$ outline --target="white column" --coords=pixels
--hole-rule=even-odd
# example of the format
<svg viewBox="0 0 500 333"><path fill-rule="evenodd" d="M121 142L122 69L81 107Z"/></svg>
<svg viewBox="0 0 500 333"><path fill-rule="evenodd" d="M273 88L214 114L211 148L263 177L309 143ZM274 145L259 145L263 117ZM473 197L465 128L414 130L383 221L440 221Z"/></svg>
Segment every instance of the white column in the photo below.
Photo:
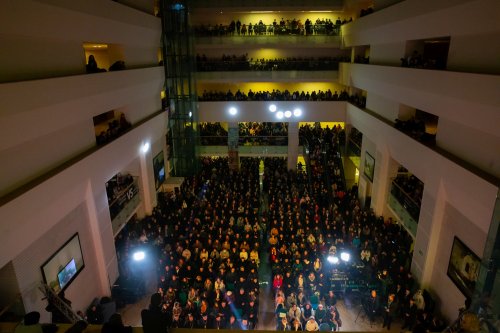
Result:
<svg viewBox="0 0 500 333"><path fill-rule="evenodd" d="M298 122L288 122L288 151L287 166L289 170L296 170L297 166L297 162L299 151L299 139Z"/></svg>
<svg viewBox="0 0 500 333"><path fill-rule="evenodd" d="M155 194L154 178L153 174L152 157L151 149L150 148L145 151L141 150L139 154L140 166L140 175L139 179L140 193L142 197L143 208L146 215L150 215L152 213L153 205L153 201L152 199Z"/></svg>

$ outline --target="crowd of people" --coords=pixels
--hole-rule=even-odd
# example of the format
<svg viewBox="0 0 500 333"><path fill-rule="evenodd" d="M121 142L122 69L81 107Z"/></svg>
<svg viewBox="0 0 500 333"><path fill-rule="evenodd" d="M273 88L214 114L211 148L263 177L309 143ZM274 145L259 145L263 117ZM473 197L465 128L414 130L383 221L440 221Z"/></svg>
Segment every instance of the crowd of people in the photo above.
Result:
<svg viewBox="0 0 500 333"><path fill-rule="evenodd" d="M213 123L207 122L199 123L201 145L227 145L228 141L228 134L227 130L223 128L220 122Z"/></svg>
<svg viewBox="0 0 500 333"><path fill-rule="evenodd" d="M414 118L405 121L397 119L395 121L394 127L399 130L410 136L420 142L426 144L431 145L435 144L436 135L434 134L427 133L426 128L425 122L421 120Z"/></svg>
<svg viewBox="0 0 500 333"><path fill-rule="evenodd" d="M257 269L260 263L261 224L258 218L259 203L259 192L258 159L242 159L240 172L229 170L227 158L213 159L203 159L201 172L195 176L186 178L179 189L169 196L161 197L152 215L129 226L118 236L117 249L122 275L128 275L126 264L129 260L135 246L149 245L158 256L158 289L151 299L151 307L142 313L144 330L159 316L167 327L200 328L254 328L257 323L259 285Z"/></svg>
<svg viewBox="0 0 500 333"><path fill-rule="evenodd" d="M94 55L89 55L88 61L86 65L86 71L88 74L95 73L104 72L108 71L104 68L99 67L95 58ZM118 60L111 65L108 70L111 71L115 71L124 70L126 69L125 64L125 62L121 60Z"/></svg>
<svg viewBox="0 0 500 333"><path fill-rule="evenodd" d="M199 101L277 101L347 101L350 97L348 93L344 90L339 93L336 91L332 92L329 88L327 91L320 90L310 92L298 91L291 92L287 90L282 91L278 89L274 89L271 91L262 91L254 92L250 89L247 93L243 92L238 89L234 94L230 89L226 92L218 91L204 91L202 95L197 97Z"/></svg>
<svg viewBox="0 0 500 333"><path fill-rule="evenodd" d="M358 16L363 17L373 13L374 11L373 7L369 7L365 9L361 9L360 11L360 15Z"/></svg>
<svg viewBox="0 0 500 333"><path fill-rule="evenodd" d="M347 62L350 60L346 57L294 57L267 59L262 58L260 59L248 58L248 54L242 55L223 55L219 58L208 58L204 55L197 55L197 71L201 72L214 71L280 71L295 70L308 71L331 70L338 70L339 62Z"/></svg>
<svg viewBox="0 0 500 333"><path fill-rule="evenodd" d="M119 120L115 119L107 123L107 130L103 131L96 136L96 141L97 145L102 145L112 141L127 131L132 125L126 118L122 113Z"/></svg>
<svg viewBox="0 0 500 333"><path fill-rule="evenodd" d="M309 148L306 165L299 165L297 171L287 170L286 158L266 158L262 193L259 186L259 159L242 158L240 171L230 170L227 158L202 159L202 172L187 178L174 193L159 196L158 205L151 216L128 225L118 237L116 245L121 270L126 270L126 264L136 246L149 245L158 256L158 290L152 295L150 307L142 312L144 332L160 332L167 327L253 329L258 324L259 294L258 270L264 250L271 266L273 295L275 302L276 326L277 330L338 330L343 324L336 303L353 289L358 290L360 300L368 317L384 317L384 326L390 327L393 319L400 319L405 328L423 327L436 330L443 325L432 313L431 302L418 288L409 270L411 263L411 238L401 226L360 206L356 187L348 191L342 177L339 147L345 140L343 128L337 127L323 129L318 125L300 127L299 135ZM250 122L241 130L248 134L254 127ZM121 271L125 275L133 273Z"/></svg>
<svg viewBox="0 0 500 333"><path fill-rule="evenodd" d="M288 141L288 124L285 122L239 122L239 143L243 145L287 145Z"/></svg>
<svg viewBox="0 0 500 333"><path fill-rule="evenodd" d="M346 18L342 19L338 17L335 22L330 19L318 18L314 21L308 19L304 22L300 19L282 19L278 22L276 18L271 24L266 24L261 20L256 23L243 23L239 20L232 20L229 24L199 25L194 28L195 35L203 37L210 36L250 36L273 35L331 35L336 36L340 34L340 28L342 25L352 21L351 17L348 21Z"/></svg>
<svg viewBox="0 0 500 333"><path fill-rule="evenodd" d="M408 172L404 167L400 167L397 175L394 179L394 181L406 194L408 196L420 207L422 199L424 186L423 182L413 175Z"/></svg>
<svg viewBox="0 0 500 333"><path fill-rule="evenodd" d="M442 322L432 315L431 301L426 306L424 294L418 288L409 270L411 262L410 237L402 227L383 217L376 217L373 211L361 209L355 191L344 191L338 177L331 181L338 187L328 195L327 183L321 175L324 171L321 166L325 142L332 147L336 145L340 129L306 129L309 137L306 141L317 142L310 147L311 180L301 173L287 172L284 161L265 162L271 165L265 184L265 190L269 198L269 230L270 259L273 269L273 286L275 294L278 330L287 325L308 330L318 330L323 324L330 330L338 329L342 324L336 305L337 300L348 290L339 287L338 276L346 276L366 289L360 298L366 314L372 320L377 316L384 317L384 326L390 327L393 319L400 318L404 328L424 327L432 331L442 329ZM348 253L350 259L344 261Z"/></svg>
<svg viewBox="0 0 500 333"><path fill-rule="evenodd" d="M416 68L427 69L435 69L446 70L446 60L437 59L431 58L426 57L415 50L410 56L401 58L401 66L404 67Z"/></svg>

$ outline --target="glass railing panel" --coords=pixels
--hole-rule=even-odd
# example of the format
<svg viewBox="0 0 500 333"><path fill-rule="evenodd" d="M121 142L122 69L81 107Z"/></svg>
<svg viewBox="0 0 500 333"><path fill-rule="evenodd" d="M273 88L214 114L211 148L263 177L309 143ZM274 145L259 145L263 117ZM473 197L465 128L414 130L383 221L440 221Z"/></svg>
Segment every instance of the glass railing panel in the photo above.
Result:
<svg viewBox="0 0 500 333"><path fill-rule="evenodd" d="M242 146L288 146L288 136L239 136L239 145Z"/></svg>
<svg viewBox="0 0 500 333"><path fill-rule="evenodd" d="M412 219L418 223L420 212L420 204L418 203L407 193L398 185L393 181L391 185L391 193L394 197L399 203L408 213L412 218Z"/></svg>
<svg viewBox="0 0 500 333"><path fill-rule="evenodd" d="M292 60L283 59L269 60L217 60L207 60L199 59L197 62L197 71L201 72L220 71L289 71L293 70L308 71L338 70L339 66L339 60L333 59L326 59Z"/></svg>
<svg viewBox="0 0 500 333"><path fill-rule="evenodd" d="M110 204L109 207L112 223L113 234L116 235L120 230L126 223L132 214L133 214L140 204L140 199L138 181L138 177L134 177L134 180L129 186L122 190Z"/></svg>
<svg viewBox="0 0 500 333"><path fill-rule="evenodd" d="M303 36L312 36L316 35L331 36L340 36L340 25L337 25L333 22L315 24L317 23L303 24L299 22L291 22L290 24L282 25L275 25L257 24L253 25L242 24L239 31L234 26L228 25L198 25L193 28L196 37L222 37L231 36L248 37L271 36L286 36L290 35Z"/></svg>
<svg viewBox="0 0 500 333"><path fill-rule="evenodd" d="M227 146L228 142L228 137L226 136L200 136L200 142L202 146L217 146L221 145L223 146Z"/></svg>

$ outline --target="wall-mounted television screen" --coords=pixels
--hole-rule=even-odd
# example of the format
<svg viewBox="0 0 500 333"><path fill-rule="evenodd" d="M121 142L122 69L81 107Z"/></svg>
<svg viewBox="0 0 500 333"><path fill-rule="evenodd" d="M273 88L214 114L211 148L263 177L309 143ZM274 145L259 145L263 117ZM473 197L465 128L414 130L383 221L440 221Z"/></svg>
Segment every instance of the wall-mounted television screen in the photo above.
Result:
<svg viewBox="0 0 500 333"><path fill-rule="evenodd" d="M84 268L84 262L78 233L74 235L53 254L41 267L43 278L46 284L57 293L63 290L71 284L71 283Z"/></svg>
<svg viewBox="0 0 500 333"><path fill-rule="evenodd" d="M58 273L58 278L59 284L61 289L63 289L66 285L77 272L77 268L76 265L75 260L73 257L68 264Z"/></svg>
<svg viewBox="0 0 500 333"><path fill-rule="evenodd" d="M157 190L160 186L165 180L165 167L163 151L160 151L153 159L153 164L155 183L155 187Z"/></svg>
<svg viewBox="0 0 500 333"><path fill-rule="evenodd" d="M474 291L475 285L478 279L481 261L481 259L466 246L459 238L455 236L451 251L447 274L456 285L467 297L471 297Z"/></svg>

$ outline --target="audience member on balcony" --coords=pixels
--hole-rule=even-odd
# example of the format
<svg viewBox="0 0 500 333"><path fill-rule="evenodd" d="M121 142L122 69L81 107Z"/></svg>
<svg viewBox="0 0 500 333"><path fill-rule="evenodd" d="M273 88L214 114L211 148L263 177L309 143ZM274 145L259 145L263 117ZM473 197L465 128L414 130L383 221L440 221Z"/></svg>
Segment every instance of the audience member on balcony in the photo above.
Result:
<svg viewBox="0 0 500 333"><path fill-rule="evenodd" d="M125 132L132 126L130 122L128 122L124 114L121 115L119 120L113 120L108 123L108 128L106 131L102 131L96 138L97 145L101 145L109 142L115 139L121 135Z"/></svg>
<svg viewBox="0 0 500 333"><path fill-rule="evenodd" d="M200 101L277 101L333 101L337 100L341 101L345 101L349 99L349 95L346 91L342 91L339 96L338 92L332 93L331 90L325 91L319 90L318 92L314 91L310 92L299 91L291 92L287 90L282 91L278 90L268 91L262 91L254 92L250 89L247 94L239 90L234 94L230 89L226 93L222 92L204 91L202 95L198 97Z"/></svg>
<svg viewBox="0 0 500 333"><path fill-rule="evenodd" d="M106 70L98 67L97 63L95 59L94 55L89 55L88 64L87 62L86 69L87 73L91 73L106 72Z"/></svg>
<svg viewBox="0 0 500 333"><path fill-rule="evenodd" d="M109 71L117 71L124 70L126 69L125 64L125 62L121 60L118 60L109 67Z"/></svg>
<svg viewBox="0 0 500 333"><path fill-rule="evenodd" d="M361 9L360 13L360 17L362 17L370 14L374 12L374 9L371 7L370 7L366 9Z"/></svg>

